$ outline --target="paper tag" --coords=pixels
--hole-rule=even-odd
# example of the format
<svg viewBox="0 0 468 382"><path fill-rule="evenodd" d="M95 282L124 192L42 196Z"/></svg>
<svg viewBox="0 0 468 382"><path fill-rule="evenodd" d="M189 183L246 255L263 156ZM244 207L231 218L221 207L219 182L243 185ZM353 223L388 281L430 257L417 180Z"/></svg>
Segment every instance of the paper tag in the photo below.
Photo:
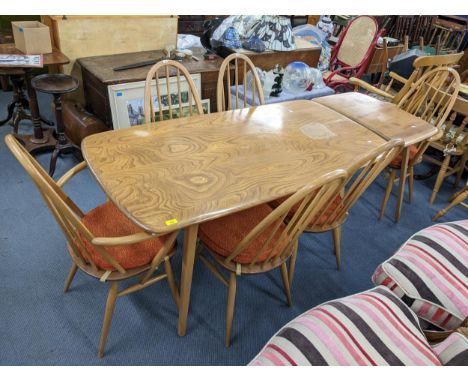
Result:
<svg viewBox="0 0 468 382"><path fill-rule="evenodd" d="M165 225L168 226L173 225L178 223L178 220L175 218L168 220L165 221Z"/></svg>

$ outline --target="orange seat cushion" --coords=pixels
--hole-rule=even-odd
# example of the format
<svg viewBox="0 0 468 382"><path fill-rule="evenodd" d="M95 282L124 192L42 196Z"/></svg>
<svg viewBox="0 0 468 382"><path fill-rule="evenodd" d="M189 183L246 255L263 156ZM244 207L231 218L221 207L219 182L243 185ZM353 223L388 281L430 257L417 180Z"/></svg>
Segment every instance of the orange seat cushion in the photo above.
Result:
<svg viewBox="0 0 468 382"><path fill-rule="evenodd" d="M400 168L401 166L403 155L404 154L400 153L390 162L389 166L393 168ZM409 148L409 161L413 160L416 155L418 151L418 149L416 145L411 145Z"/></svg>
<svg viewBox="0 0 468 382"><path fill-rule="evenodd" d="M199 225L199 237L208 249L221 256L228 257L242 240L267 216L274 210L267 203L220 218ZM240 264L249 264L254 258L272 232L275 224L272 224L253 240L233 261ZM279 239L286 226L282 223L267 246L256 261L255 263L260 263L268 257ZM280 255L284 246L287 242L287 236L282 244L275 251L274 257Z"/></svg>
<svg viewBox="0 0 468 382"><path fill-rule="evenodd" d="M325 222L332 223L333 221L332 219L328 220L331 215L334 214L336 215L335 211L339 204L341 203L342 199L341 195L337 195L335 199L329 205L323 215L321 210L318 214L322 214L319 220L313 224L323 225ZM288 196L270 202L270 206L271 205L276 208L286 200L290 197ZM288 218L291 219L299 207L300 204L296 204L296 205L292 207L288 214ZM318 192L316 190L315 194Z"/></svg>
<svg viewBox="0 0 468 382"><path fill-rule="evenodd" d="M116 237L134 234L143 231L124 215L112 202L108 201L90 211L82 218L82 222L95 237ZM123 268L128 270L149 264L165 242L166 236L161 236L138 243L127 245L107 247L106 250ZM112 271L116 269L105 260L85 238L80 234L87 251L91 258L98 268Z"/></svg>

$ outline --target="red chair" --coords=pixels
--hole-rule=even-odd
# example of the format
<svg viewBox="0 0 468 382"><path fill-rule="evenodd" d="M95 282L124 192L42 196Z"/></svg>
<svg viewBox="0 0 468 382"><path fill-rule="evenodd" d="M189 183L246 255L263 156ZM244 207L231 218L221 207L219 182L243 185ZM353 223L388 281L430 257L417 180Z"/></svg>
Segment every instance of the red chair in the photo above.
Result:
<svg viewBox="0 0 468 382"><path fill-rule="evenodd" d="M344 30L340 35L337 43L332 50L330 61L329 70L323 73L323 77L326 85L334 89L340 86L348 87L349 78L353 77L360 78L371 61L378 39L384 33L384 29L379 30L377 20L370 16L360 16L351 20Z"/></svg>

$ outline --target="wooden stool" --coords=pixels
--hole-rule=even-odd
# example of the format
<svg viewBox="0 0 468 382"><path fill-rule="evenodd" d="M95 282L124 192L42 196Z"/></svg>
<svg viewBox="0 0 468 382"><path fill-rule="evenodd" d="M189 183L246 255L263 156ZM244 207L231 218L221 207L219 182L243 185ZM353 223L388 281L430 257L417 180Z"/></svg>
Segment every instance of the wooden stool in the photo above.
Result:
<svg viewBox="0 0 468 382"><path fill-rule="evenodd" d="M7 107L7 117L0 121L0 126L5 124L10 121L10 124L13 128L14 135L18 133L19 124L23 119L32 120L31 115L25 110L29 110L29 101L24 93L23 89L25 80L25 70L20 68L0 68L0 75L8 79L9 76L13 89L13 98ZM50 126L54 124L41 116L41 121Z"/></svg>
<svg viewBox="0 0 468 382"><path fill-rule="evenodd" d="M77 89L80 82L71 76L63 74L44 74L34 77L31 81L32 87L37 91L54 95L54 99L56 122L56 127L57 141L51 157L49 172L50 176L53 176L55 170L57 158L63 151L77 151L81 158L81 151L79 147L69 142L65 134L63 121L61 96L64 94L69 93Z"/></svg>

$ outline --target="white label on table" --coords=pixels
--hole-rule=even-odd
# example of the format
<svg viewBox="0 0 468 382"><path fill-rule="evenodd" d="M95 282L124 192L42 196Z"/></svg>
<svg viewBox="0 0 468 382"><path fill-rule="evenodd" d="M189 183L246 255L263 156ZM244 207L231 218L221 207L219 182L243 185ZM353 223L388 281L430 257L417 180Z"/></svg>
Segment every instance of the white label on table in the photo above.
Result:
<svg viewBox="0 0 468 382"><path fill-rule="evenodd" d="M310 138L317 139L325 139L334 137L337 136L324 125L323 124L314 122L300 128L300 129L302 133Z"/></svg>

